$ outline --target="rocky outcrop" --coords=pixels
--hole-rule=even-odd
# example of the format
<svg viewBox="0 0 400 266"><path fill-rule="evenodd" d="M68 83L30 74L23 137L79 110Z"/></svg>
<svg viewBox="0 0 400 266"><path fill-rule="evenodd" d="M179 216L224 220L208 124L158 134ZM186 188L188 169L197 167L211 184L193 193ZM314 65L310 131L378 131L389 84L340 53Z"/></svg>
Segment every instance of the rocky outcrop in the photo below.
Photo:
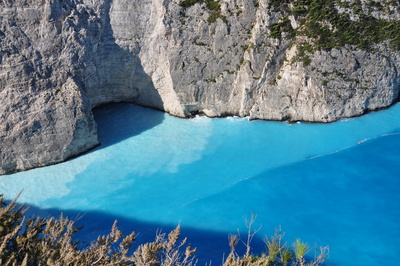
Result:
<svg viewBox="0 0 400 266"><path fill-rule="evenodd" d="M67 15L53 3L38 1L31 1L23 4L11 3L14 1L1 1L0 6L0 97L2 101L0 108L0 154L1 164L0 173L7 173L18 170L22 170L62 161L70 157L88 150L98 143L96 126L91 111L91 104L80 78L84 61L85 47L80 43L78 31L68 26Z"/></svg>
<svg viewBox="0 0 400 266"><path fill-rule="evenodd" d="M39 0L17 1L5 0L0 2L0 113L0 174L8 173L59 162L98 145L96 124L91 111L93 107L110 102L127 101L163 110L175 116L186 117L199 113L212 117L232 115L248 116L252 119L329 122L390 106L398 99L400 80L397 70L400 64L398 48L393 46L390 40L380 40L367 46L359 46L349 37L349 43L328 48L312 46L313 42L318 43L320 38L300 33L308 31L300 14L310 11L310 7L287 6L274 9L274 4L286 1L210 0L189 1L169 0ZM397 27L399 16L396 7L388 6L367 8L370 1L362 1L362 11L373 17L392 22L384 27ZM348 13L351 20L356 21L362 17L342 1L340 6L332 6L341 14ZM336 30L330 23L327 27Z"/></svg>

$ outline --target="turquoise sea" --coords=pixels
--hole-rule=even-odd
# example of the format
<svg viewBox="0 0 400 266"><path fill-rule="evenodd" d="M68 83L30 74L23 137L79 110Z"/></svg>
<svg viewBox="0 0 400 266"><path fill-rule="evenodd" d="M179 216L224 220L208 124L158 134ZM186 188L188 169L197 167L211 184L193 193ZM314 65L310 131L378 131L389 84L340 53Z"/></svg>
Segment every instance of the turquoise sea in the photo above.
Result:
<svg viewBox="0 0 400 266"><path fill-rule="evenodd" d="M138 244L154 239L157 229L166 232L180 223L183 234L197 251L200 266L212 260L212 265L220 265L223 257L229 253L228 234L239 232L244 238L246 229L244 221L254 213L258 216L253 228L260 229L253 242L253 252L259 254L264 250L263 237L272 235L276 227L281 227L287 241L291 242L298 238L309 243L311 247L330 246L329 265L397 265L400 243L400 103L386 110L328 124L321 124L250 121L246 118L227 118L213 119L202 117L191 119L179 119L158 111L130 104L113 104L94 110L102 145L90 152L61 164L0 177L0 193L11 199L23 190L18 202L25 202L31 207L30 214L46 216L64 214L84 225L78 236L83 243L94 240L98 234L107 234L114 220L118 219L120 228L127 233L133 230L140 233L137 239ZM308 255L315 256L312 249Z"/></svg>

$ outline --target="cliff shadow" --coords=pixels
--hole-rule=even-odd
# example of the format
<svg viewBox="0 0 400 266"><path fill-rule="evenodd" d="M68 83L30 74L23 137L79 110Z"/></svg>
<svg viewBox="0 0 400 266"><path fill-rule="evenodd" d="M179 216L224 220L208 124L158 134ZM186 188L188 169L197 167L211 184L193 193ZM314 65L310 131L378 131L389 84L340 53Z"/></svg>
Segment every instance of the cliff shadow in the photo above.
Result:
<svg viewBox="0 0 400 266"><path fill-rule="evenodd" d="M163 100L155 87L151 77L145 70L140 55L142 43L145 33L136 28L133 22L137 12L127 12L127 10L118 10L117 5L112 5L113 1L109 0L104 2L101 6L102 11L98 13L99 20L97 28L91 24L87 25L89 36L88 34L87 41L89 46L86 50L85 60L91 63L84 67L85 77L85 86L87 90L88 96L93 106L113 102L132 102L140 105L157 109L163 110Z"/></svg>
<svg viewBox="0 0 400 266"><path fill-rule="evenodd" d="M157 232L169 234L178 224L173 225L145 222L133 219L95 211L86 211L51 209L42 209L35 206L25 205L30 208L25 215L27 218L32 217L39 217L48 218L52 217L59 218L61 214L71 220L76 222L76 226L84 226L74 236L74 241L79 241L79 247L81 250L87 248L92 241L96 241L99 236L110 234L114 220L118 221L117 227L126 235L134 231L137 235L136 240L132 246L133 250L142 244L154 241L156 236ZM198 261L197 265L222 265L223 259L227 257L230 251L228 240L228 233L224 232L211 231L187 227L181 223L181 235L178 244L187 237L187 244L190 244L191 248L196 248L195 256ZM257 234L252 241L252 254L256 254L260 255L265 249L265 245ZM240 242L236 250L239 255L243 255L245 251L244 245ZM237 233L233 227L231 233ZM184 253L184 246L180 251Z"/></svg>
<svg viewBox="0 0 400 266"><path fill-rule="evenodd" d="M98 132L98 137L101 145L94 150L96 150L104 148L139 134L154 127L163 122L166 114L160 111L143 107L129 103L111 103L102 105L93 109L94 118L97 124Z"/></svg>
<svg viewBox="0 0 400 266"><path fill-rule="evenodd" d="M87 47L84 61L89 62L84 68L84 86L92 106L97 106L91 110L98 127L98 137L101 144L97 149L103 148L131 137L162 123L164 117L164 113L151 110L145 112L144 109L125 103L132 103L159 110L163 110L163 101L154 85L151 77L146 73L139 55L141 50L140 43L140 33L136 32L135 28L126 30L131 36L124 36L122 30L133 25L112 25L112 20L119 16L120 11L116 10L112 0L106 0L100 6L100 11L95 12L99 19L97 24L90 24L86 25L89 34L86 40ZM111 104L116 102L123 103L119 105ZM124 24L130 21L121 20Z"/></svg>

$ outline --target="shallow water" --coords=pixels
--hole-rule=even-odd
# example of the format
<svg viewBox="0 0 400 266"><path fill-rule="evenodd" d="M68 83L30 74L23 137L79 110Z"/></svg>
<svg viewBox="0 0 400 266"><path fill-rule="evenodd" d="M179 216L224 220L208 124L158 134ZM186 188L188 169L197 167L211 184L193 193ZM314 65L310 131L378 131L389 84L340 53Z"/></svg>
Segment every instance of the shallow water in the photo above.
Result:
<svg viewBox="0 0 400 266"><path fill-rule="evenodd" d="M154 110L128 104L106 106L96 110L95 115L99 125L99 135L102 145L93 151L70 161L52 166L0 177L0 192L11 198L24 189L19 201L32 205L32 214L57 215L62 211L71 217L78 217L86 227L78 236L83 240L93 240L97 234L108 232L114 219L119 219L121 229L141 232L139 240L150 241L158 227L168 230L180 223L193 246L197 246L200 264L209 259L217 266L228 251L227 234L245 231L244 218L249 218L252 212L257 214L256 228L262 226L254 242L254 253L261 253L263 249L260 239L273 234L275 227L282 226L287 242L299 238L314 246L330 246L331 253L329 261L330 265L395 265L400 248L397 240L400 236L400 177L398 170L400 155L400 104L386 110L329 124L283 123L279 122L249 121L245 118L214 119L199 117L189 120L176 118Z"/></svg>

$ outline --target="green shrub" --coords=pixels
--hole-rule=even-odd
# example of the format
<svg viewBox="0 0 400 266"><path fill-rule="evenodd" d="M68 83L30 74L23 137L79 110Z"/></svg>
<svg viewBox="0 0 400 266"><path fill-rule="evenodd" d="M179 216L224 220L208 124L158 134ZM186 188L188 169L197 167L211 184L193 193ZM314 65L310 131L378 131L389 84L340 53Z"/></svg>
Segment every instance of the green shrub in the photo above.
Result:
<svg viewBox="0 0 400 266"><path fill-rule="evenodd" d="M182 0L184 1L180 1L178 5L186 9L198 3L200 4L204 3L207 5L205 5L210 14L209 18L207 19L208 23L213 23L219 18L226 23L227 21L226 16L221 15L221 5L220 7L219 1L211 0ZM184 11L183 14L185 13Z"/></svg>
<svg viewBox="0 0 400 266"><path fill-rule="evenodd" d="M269 28L271 32L270 35L273 38L281 38L282 33L284 32L288 33L288 37L289 39L293 37L294 37L295 32L291 25L291 23L288 17L284 17L281 22L276 23L272 23Z"/></svg>
<svg viewBox="0 0 400 266"><path fill-rule="evenodd" d="M270 9L281 14L281 18L285 18L289 15L294 15L300 23L300 27L292 31L289 27L283 28L278 21L270 25L270 38L280 38L282 32L289 32L289 38L294 38L297 36L305 36L311 39L313 48L327 50L337 47L341 47L345 45L352 45L364 49L370 49L372 45L387 40L389 41L393 49L400 49L400 21L388 21L376 18L371 15L363 12L361 1L353 1L350 6L347 2L343 2L339 0L288 0L284 1L272 0L269 4ZM399 8L400 3L397 1L391 1L384 6L378 1L370 1L365 4L380 11L387 10L389 5L395 8ZM359 16L359 21L352 21L348 14L338 12L335 6L339 6L351 9L353 13ZM326 26L328 23L330 27Z"/></svg>
<svg viewBox="0 0 400 266"><path fill-rule="evenodd" d="M212 0L210 1L206 1L206 5L208 9L214 11L218 11L220 10L220 6L218 2L216 1L212 1Z"/></svg>
<svg viewBox="0 0 400 266"><path fill-rule="evenodd" d="M302 59L303 66L307 66L310 65L311 61L310 57L308 56L304 56Z"/></svg>
<svg viewBox="0 0 400 266"><path fill-rule="evenodd" d="M305 257L309 250L308 244L301 241L297 240L290 246L283 240L284 236L280 228L277 228L274 235L269 238L264 238L267 250L260 256L254 256L249 253L251 240L260 228L255 230L252 229L256 216L252 216L249 223L246 220L246 225L248 229L246 238L242 241L246 247L246 252L243 256L239 256L236 251L236 248L240 239L240 235L229 235L229 244L231 251L228 256L223 265L226 266L252 266L269 265L274 266L281 265L285 266L290 262L294 265L312 265L316 266L324 264L329 256L329 247L320 247L320 254L315 256L314 260L307 261Z"/></svg>
<svg viewBox="0 0 400 266"><path fill-rule="evenodd" d="M184 7L182 8L187 8L196 4L197 3L202 3L205 1L203 0L184 0L179 2L179 6Z"/></svg>

